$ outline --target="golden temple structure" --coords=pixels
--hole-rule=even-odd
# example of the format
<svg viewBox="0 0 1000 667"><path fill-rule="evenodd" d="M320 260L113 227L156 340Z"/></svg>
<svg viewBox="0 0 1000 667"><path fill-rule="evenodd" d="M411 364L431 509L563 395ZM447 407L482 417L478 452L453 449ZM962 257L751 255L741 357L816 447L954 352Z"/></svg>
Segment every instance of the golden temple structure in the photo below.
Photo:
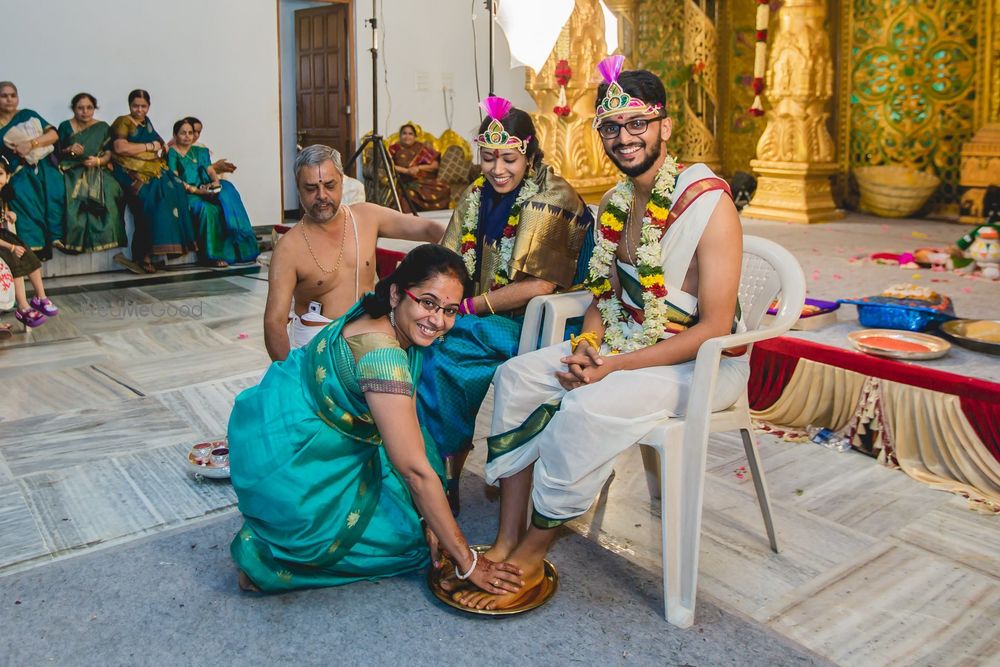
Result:
<svg viewBox="0 0 1000 667"><path fill-rule="evenodd" d="M926 0L902 3L892 0L771 0L763 117L751 116L756 0L613 0L605 3L619 20L619 49L630 67L642 67L657 73L667 86L669 112L676 123L670 148L683 163L704 162L726 177L751 171L759 186L745 214L755 217L807 223L833 219L860 204L855 171L860 167L886 165L924 172L941 180L922 213L947 220L974 223L981 220L983 198L989 186L1000 186L1000 0ZM590 126L597 83L594 66L604 55L604 20L599 0L576 0L576 8L541 72L527 71L526 88L539 106L535 119L546 158L589 199L597 199L618 177ZM561 93L554 70L564 59L573 73L566 87L567 116L552 113Z"/></svg>

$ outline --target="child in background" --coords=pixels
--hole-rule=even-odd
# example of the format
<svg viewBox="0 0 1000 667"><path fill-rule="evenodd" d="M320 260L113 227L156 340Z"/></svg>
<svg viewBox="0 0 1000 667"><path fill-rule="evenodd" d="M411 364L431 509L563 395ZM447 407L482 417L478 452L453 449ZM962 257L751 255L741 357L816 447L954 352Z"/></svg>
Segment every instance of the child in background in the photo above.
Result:
<svg viewBox="0 0 1000 667"><path fill-rule="evenodd" d="M16 214L7 206L7 202L0 198L0 256L9 267L14 278L17 307L15 311L15 318L24 324L25 328L38 326L44 323L48 317L52 317L58 314L58 308L46 297L41 276L41 263L32 251L15 233ZM6 186L10 177L10 166L6 159L0 156L0 191ZM36 295L29 301L26 295L24 276L30 280Z"/></svg>

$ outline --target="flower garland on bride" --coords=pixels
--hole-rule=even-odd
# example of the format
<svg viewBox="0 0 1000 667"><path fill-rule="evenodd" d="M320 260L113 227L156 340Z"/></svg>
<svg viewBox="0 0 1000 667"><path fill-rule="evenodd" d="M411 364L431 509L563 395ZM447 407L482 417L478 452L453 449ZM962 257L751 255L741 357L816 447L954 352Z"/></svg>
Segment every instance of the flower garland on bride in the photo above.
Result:
<svg viewBox="0 0 1000 667"><path fill-rule="evenodd" d="M526 177L512 207L506 224L499 240L499 260L497 270L492 282L491 291L510 283L509 268L521 211L525 202L539 193L540 188L536 182ZM477 232L479 221L481 194L486 179L480 175L474 182L468 196L468 203L462 225L461 247L460 252L470 276L475 276L477 258L476 249Z"/></svg>
<svg viewBox="0 0 1000 667"><path fill-rule="evenodd" d="M604 341L613 353L630 352L652 345L662 336L668 323L668 308L664 302L667 292L664 282L660 242L668 226L669 211L679 169L675 159L668 155L657 173L651 195L643 215L639 244L636 254L637 270L642 287L644 320L640 329L632 329L626 325L630 319L610 282L611 267L634 201L634 186L630 180L624 180L615 187L610 200L599 220L599 235L589 266L589 271L585 286L595 295L605 328Z"/></svg>

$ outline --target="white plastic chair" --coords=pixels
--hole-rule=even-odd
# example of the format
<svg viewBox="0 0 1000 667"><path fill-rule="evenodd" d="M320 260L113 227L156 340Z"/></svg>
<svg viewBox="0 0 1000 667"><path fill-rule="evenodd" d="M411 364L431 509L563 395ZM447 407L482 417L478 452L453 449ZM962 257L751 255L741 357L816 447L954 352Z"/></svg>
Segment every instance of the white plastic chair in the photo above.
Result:
<svg viewBox="0 0 1000 667"><path fill-rule="evenodd" d="M683 629L692 625L695 611L702 507L708 438L710 433L736 430L740 432L771 549L778 552L765 481L751 426L747 392L729 409L711 413L710 406L723 350L778 336L787 331L799 318L805 297L805 280L800 265L791 253L776 243L759 237L745 236L739 299L747 328L746 332L709 339L702 344L697 355L686 417L664 420L640 440L647 477L651 495L661 499L664 610L667 621ZM591 293L584 291L536 297L527 306L519 354L563 341L567 318L581 316L591 301ZM762 328L761 321L769 306L781 294L778 314Z"/></svg>

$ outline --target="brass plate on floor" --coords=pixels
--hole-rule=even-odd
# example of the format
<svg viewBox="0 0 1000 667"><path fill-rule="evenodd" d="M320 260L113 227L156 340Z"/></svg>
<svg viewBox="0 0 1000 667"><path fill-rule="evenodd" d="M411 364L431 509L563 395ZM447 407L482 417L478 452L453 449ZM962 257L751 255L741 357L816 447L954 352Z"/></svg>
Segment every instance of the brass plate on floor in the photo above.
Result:
<svg viewBox="0 0 1000 667"><path fill-rule="evenodd" d="M514 607L501 610L482 610L465 607L452 599L451 594L443 590L440 586L440 581L443 576L454 572L454 567L449 561L441 568L436 570L432 567L428 568L427 578L429 587L435 596L446 605L469 614L489 616L503 616L519 614L532 610L544 604L555 595L558 587L558 573L554 565L549 561L545 559L543 580L533 591L528 594ZM492 545L471 545L472 549L482 554L489 550Z"/></svg>

